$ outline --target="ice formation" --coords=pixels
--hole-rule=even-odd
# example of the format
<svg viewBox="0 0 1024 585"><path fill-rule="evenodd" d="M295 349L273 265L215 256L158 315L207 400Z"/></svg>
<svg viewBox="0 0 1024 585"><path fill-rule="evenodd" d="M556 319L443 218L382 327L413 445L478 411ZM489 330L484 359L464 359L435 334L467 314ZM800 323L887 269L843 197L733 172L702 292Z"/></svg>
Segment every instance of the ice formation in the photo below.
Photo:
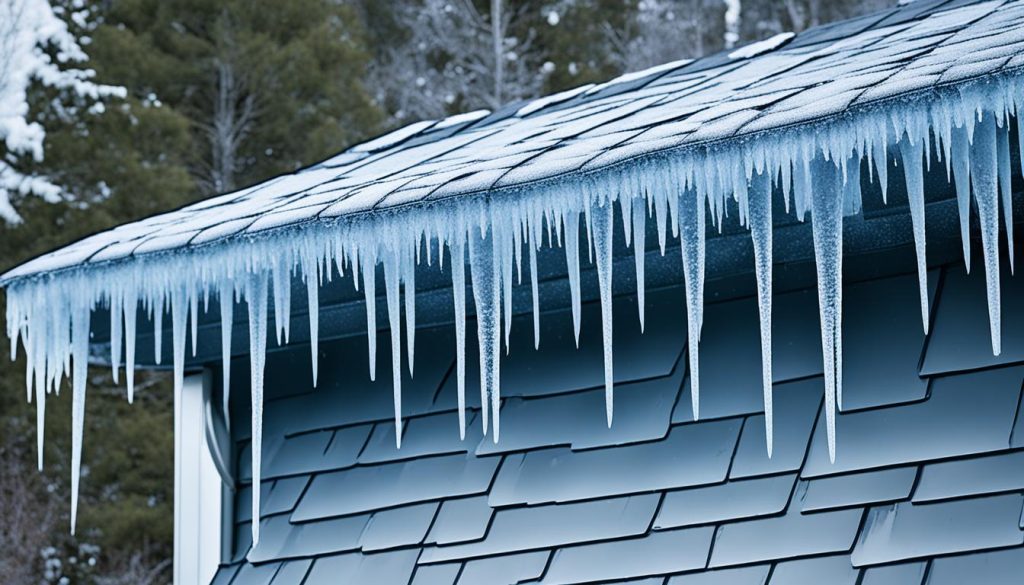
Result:
<svg viewBox="0 0 1024 585"><path fill-rule="evenodd" d="M416 270L449 270L453 289L460 436L465 436L467 268L475 307L483 429L499 441L501 345L508 351L513 287L530 286L535 347L539 345L538 249L562 247L568 274L574 333L579 339L582 262L596 263L600 295L606 383L607 423L613 422L612 251L616 239L633 248L640 323L644 322L644 255L650 219L663 254L670 238L679 240L684 272L691 399L694 418L699 417L699 344L703 316L706 223L720 229L725 214L735 213L752 234L760 325L767 450L772 446L772 210L775 197L800 220L811 219L825 369L827 435L830 456L834 458L836 411L842 400L842 228L844 216L861 212L861 170L885 189L889 172L902 172L907 185L919 275L922 320L928 326L923 172L932 157L942 162L958 196L965 259L969 259L969 215L973 198L980 222L993 352L1000 352L999 240L1001 223L1011 239L1010 148L1024 149L1024 140L1010 146L1010 123L1019 124L1020 81L1008 77L955 88L935 88L923 99L910 99L762 133L649 154L582 175L574 174L494 192L476 193L377 213L367 212L224 240L213 245L13 279L7 283L7 329L15 354L20 340L27 362L27 396L38 403L40 444L46 395L57 391L65 374L72 378L73 405L72 496L76 499L79 482L90 312L101 306L111 308L111 361L115 372L123 365L131 400L138 310L161 332L164 312L170 312L175 391L181 390L189 321L194 352L199 300L219 296L225 388L229 383L234 303L244 301L248 319L252 413L253 517L258 519L264 358L269 330L268 305L272 301L275 339L288 342L292 279L305 280L314 378L317 370L318 290L323 281L345 277L366 296L369 376L376 376L377 270L382 265L390 340L396 442L401 440L402 310L404 315L406 365L413 373ZM890 156L898 157L897 167L890 168ZM260 522L253 522L255 543Z"/></svg>

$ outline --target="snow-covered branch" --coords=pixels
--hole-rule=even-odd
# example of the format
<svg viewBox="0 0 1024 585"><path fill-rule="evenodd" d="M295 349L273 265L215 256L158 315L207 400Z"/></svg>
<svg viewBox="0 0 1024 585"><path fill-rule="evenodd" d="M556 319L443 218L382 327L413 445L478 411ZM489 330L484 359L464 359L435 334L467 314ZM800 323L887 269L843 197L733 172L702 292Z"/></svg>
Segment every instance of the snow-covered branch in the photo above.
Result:
<svg viewBox="0 0 1024 585"><path fill-rule="evenodd" d="M45 86L68 91L80 98L91 100L126 96L126 90L122 87L99 84L93 81L94 71L76 66L88 60L78 40L61 17L48 0L0 0L0 138L2 142L0 164L0 217L10 223L22 220L10 201L13 194L35 194L52 201L60 198L61 188L44 177L20 171L17 163L26 156L37 162L43 160L44 128L29 117L29 88L34 81ZM85 24L87 11L80 9L69 15L76 24Z"/></svg>

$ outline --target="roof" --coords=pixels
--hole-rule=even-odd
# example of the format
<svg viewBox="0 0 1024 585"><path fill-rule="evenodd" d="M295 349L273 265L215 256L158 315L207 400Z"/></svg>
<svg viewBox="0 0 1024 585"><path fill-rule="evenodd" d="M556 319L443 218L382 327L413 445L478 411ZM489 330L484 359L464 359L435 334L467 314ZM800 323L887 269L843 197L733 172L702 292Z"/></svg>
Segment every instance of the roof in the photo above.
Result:
<svg viewBox="0 0 1024 585"><path fill-rule="evenodd" d="M812 137L822 132L807 123L863 117L882 104L892 104L923 91L931 97L936 89L1017 71L1024 62L1024 1L919 0L908 5L759 44L760 50L741 50L627 75L608 83L509 106L491 114L476 112L438 121L418 122L292 174L98 234L10 270L0 282L57 270L99 264L175 250L184 251L213 246L295 226L323 225L381 210L421 206L449 198L514 189L614 167L618 163L661 152L741 146L747 150L767 148L750 139L768 132L777 148L780 130L797 127Z"/></svg>
<svg viewBox="0 0 1024 585"><path fill-rule="evenodd" d="M855 585L938 585L1017 583L1024 558L1024 280L1004 277L1004 352L996 358L989 353L983 301L984 275L957 262L930 271L936 302L928 337L918 327L915 275L904 273L849 284L846 291L846 386L835 465L829 464L824 426L822 365L812 287L776 294L776 451L766 458L760 379L756 366L759 359L756 298L732 296L707 306L702 344L703 418L694 423L688 395L684 314L679 287L650 293L648 301L658 316L643 335L626 319L616 340L623 358L616 372L620 402L614 427L604 426L601 345L597 303L588 303L579 351L573 345L568 310L544 314L540 352L522 335L506 362L501 442L481 436L476 387L471 387L468 438L458 440L450 327L421 328L422 352L414 378L406 377L408 418L401 450L395 449L387 381L374 384L334 367L311 393L305 366L270 367L265 440L261 544L250 551L248 406L240 390L231 410L242 488L235 502L233 559L220 570L214 584L315 585L340 582L426 585L623 583L653 585ZM334 364L363 349L364 338L326 345L325 354ZM635 296L617 298L616 313L633 312ZM512 326L529 329L529 315Z"/></svg>

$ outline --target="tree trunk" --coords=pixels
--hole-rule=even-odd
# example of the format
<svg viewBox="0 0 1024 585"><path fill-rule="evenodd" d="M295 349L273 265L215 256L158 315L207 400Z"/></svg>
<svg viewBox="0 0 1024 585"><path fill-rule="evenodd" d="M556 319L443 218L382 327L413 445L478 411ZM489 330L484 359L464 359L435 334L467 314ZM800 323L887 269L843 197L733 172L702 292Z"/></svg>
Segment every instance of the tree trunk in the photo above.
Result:
<svg viewBox="0 0 1024 585"><path fill-rule="evenodd" d="M501 0L491 0L491 27L493 48L494 64L494 96L495 109L503 103L504 99L504 62L503 53L504 31L502 12L502 4Z"/></svg>

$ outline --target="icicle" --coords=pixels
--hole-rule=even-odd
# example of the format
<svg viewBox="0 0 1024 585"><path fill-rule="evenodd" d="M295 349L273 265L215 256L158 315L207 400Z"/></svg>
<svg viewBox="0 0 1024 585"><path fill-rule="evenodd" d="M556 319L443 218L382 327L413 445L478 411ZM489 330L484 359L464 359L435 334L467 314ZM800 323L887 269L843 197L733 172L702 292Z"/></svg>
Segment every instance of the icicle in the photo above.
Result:
<svg viewBox="0 0 1024 585"><path fill-rule="evenodd" d="M36 375L34 383L35 387L37 423L37 467L40 472L43 470L45 416L46 394L45 374L41 371Z"/></svg>
<svg viewBox="0 0 1024 585"><path fill-rule="evenodd" d="M691 189L686 191L680 196L681 240L681 247L684 271L687 310L688 350L690 366L691 403L694 420L699 420L699 341L702 322L703 298L703 280L705 256L705 221L703 198L698 191Z"/></svg>
<svg viewBox="0 0 1024 585"><path fill-rule="evenodd" d="M220 305L221 341L222 365L222 374L223 378L222 387L223 410L226 423L230 426L230 393L231 353L234 301L234 290L233 283L226 279L222 279L218 293Z"/></svg>
<svg viewBox="0 0 1024 585"><path fill-rule="evenodd" d="M317 385L318 377L318 363L319 351L318 347L319 331L319 298L320 272L319 263L307 267L305 276L306 280L308 314L309 320L309 330L312 374L312 384L315 389Z"/></svg>
<svg viewBox="0 0 1024 585"><path fill-rule="evenodd" d="M950 162L955 183L958 206L963 253L967 273L970 273L971 265L970 204L970 146L966 127L960 126L952 129Z"/></svg>
<svg viewBox="0 0 1024 585"><path fill-rule="evenodd" d="M814 162L813 187L811 200L812 214L812 228L818 284L819 312L824 363L825 385L825 405L828 443L830 462L835 460L835 433L836 395L841 393L842 375L841 322L842 298L842 200L840 196L842 179L836 164L816 158Z"/></svg>
<svg viewBox="0 0 1024 585"><path fill-rule="evenodd" d="M282 260L273 266L271 277L273 290L274 312L276 339L278 345L288 342L290 326L290 311L291 273L290 269L291 263Z"/></svg>
<svg viewBox="0 0 1024 585"><path fill-rule="evenodd" d="M252 543L254 547L258 544L260 535L260 512L262 439L263 405L263 388L267 333L268 276L264 273L250 275L246 284L246 297L248 306L250 345L251 401L251 424L252 490L251 501L252 507L251 518Z"/></svg>
<svg viewBox="0 0 1024 585"><path fill-rule="evenodd" d="M613 352L612 265L614 208L612 200L607 200L601 205L596 203L592 204L591 215L592 234L596 251L597 267L602 315L602 329L604 364L606 411L607 426L611 428L613 417Z"/></svg>
<svg viewBox="0 0 1024 585"><path fill-rule="evenodd" d="M173 379L176 404L180 404L181 391L183 386L183 381L186 335L185 328L187 324L189 312L188 306L189 300L183 286L178 286L171 293L170 299L172 328L172 347Z"/></svg>
<svg viewBox="0 0 1024 585"><path fill-rule="evenodd" d="M77 516L84 424L86 392L87 361L90 319L90 306L84 303L78 303L71 310L71 352L74 369L72 375L72 441L71 484L71 534L75 535Z"/></svg>
<svg viewBox="0 0 1024 585"><path fill-rule="evenodd" d="M493 441L497 443L500 430L499 422L500 392L500 349L501 277L499 261L496 257L499 253L497 239L492 231L486 239L473 229L470 241L471 278L476 309L479 353L481 402L484 420L484 433L487 433L487 403L489 397L492 416Z"/></svg>
<svg viewBox="0 0 1024 585"><path fill-rule="evenodd" d="M928 277L927 272L925 226L924 182L921 144L913 145L906 136L899 143L908 196L914 235L918 277L921 316L924 333L928 334L929 320Z"/></svg>
<svg viewBox="0 0 1024 585"><path fill-rule="evenodd" d="M376 371L377 336L376 315L376 294L375 290L376 280L376 259L370 259L362 254L359 259L363 264L361 268L364 294L366 304L369 365L369 373L371 381L375 381Z"/></svg>
<svg viewBox="0 0 1024 585"><path fill-rule="evenodd" d="M634 252L636 275L637 305L641 332L644 332L645 314L645 281L646 213L644 198L635 198L632 204L634 208L632 214L632 228L634 243Z"/></svg>
<svg viewBox="0 0 1024 585"><path fill-rule="evenodd" d="M581 307L579 248L579 213L575 211L569 211L563 217L563 222L565 233L564 242L572 307L573 326L576 346L579 346Z"/></svg>
<svg viewBox="0 0 1024 585"><path fill-rule="evenodd" d="M112 377L115 384L119 383L119 374L123 332L123 311L121 307L123 300L122 296L116 294L111 296L110 303L111 337L110 336Z"/></svg>
<svg viewBox="0 0 1024 585"><path fill-rule="evenodd" d="M404 291L407 352L407 363L410 376L414 374L414 366L416 319L415 299L416 293L415 276L417 260L410 255L406 255L402 279L404 283ZM429 241L427 247L429 250Z"/></svg>
<svg viewBox="0 0 1024 585"><path fill-rule="evenodd" d="M154 329L154 341L155 363L160 365L162 358L163 324L164 308L164 299L162 294L157 297L155 304L155 310L153 315Z"/></svg>
<svg viewBox="0 0 1024 585"><path fill-rule="evenodd" d="M887 149L884 142L880 145L875 145L872 149L872 153L874 160L875 167L879 181L879 185L881 189L883 199L883 203L887 204L888 168Z"/></svg>
<svg viewBox="0 0 1024 585"><path fill-rule="evenodd" d="M512 239L506 230L492 228L496 238L495 243L501 270L501 285L503 306L504 336L506 355L511 351L509 343L512 323L512 283L513 265Z"/></svg>
<svg viewBox="0 0 1024 585"><path fill-rule="evenodd" d="M1012 275L1014 271L1014 250L1012 196L1011 173L1011 165L1009 137L1009 124L1005 122L997 131L997 146L998 162L997 166L999 177L999 190L1002 197L1001 201L1008 246L1008 258Z"/></svg>
<svg viewBox="0 0 1024 585"><path fill-rule="evenodd" d="M450 252L452 256L451 265L456 335L456 346L457 390L459 418L460 439L464 440L466 420L465 413L465 385L466 321L466 307L465 254L464 245L465 229L459 231L457 236L449 242ZM482 403L482 409L486 418L487 407L486 403Z"/></svg>
<svg viewBox="0 0 1024 585"><path fill-rule="evenodd" d="M529 254L533 324L534 344L535 349L539 349L540 333L539 318L540 314L539 301L539 280L537 256L537 249L540 245L540 227L539 226L531 226L532 232L529 244Z"/></svg>
<svg viewBox="0 0 1024 585"><path fill-rule="evenodd" d="M765 412L765 425L767 454L770 459L773 451L772 361L772 290L773 226L771 194L771 182L768 174L754 174L751 178L748 200L748 213L755 260L755 272L757 283L762 365L762 382Z"/></svg>
<svg viewBox="0 0 1024 585"><path fill-rule="evenodd" d="M986 279L991 342L994 356L1001 354L1001 311L1000 288L999 241L997 149L995 119L988 113L975 127L970 159L972 183L980 220Z"/></svg>
<svg viewBox="0 0 1024 585"><path fill-rule="evenodd" d="M194 290L190 292L189 307L189 315L191 330L191 342L192 356L195 357L197 352L198 324L198 305L199 297Z"/></svg>
<svg viewBox="0 0 1024 585"><path fill-rule="evenodd" d="M394 412L396 449L401 447L401 406L402 402L401 387L401 371L402 367L401 342L400 288L400 279L397 254L393 252L384 254L384 279L390 330Z"/></svg>
<svg viewBox="0 0 1024 585"><path fill-rule="evenodd" d="M133 282L125 296L123 306L125 329L125 371L127 391L127 397L129 404L133 404L134 393L135 358L137 313L138 307L137 291Z"/></svg>

